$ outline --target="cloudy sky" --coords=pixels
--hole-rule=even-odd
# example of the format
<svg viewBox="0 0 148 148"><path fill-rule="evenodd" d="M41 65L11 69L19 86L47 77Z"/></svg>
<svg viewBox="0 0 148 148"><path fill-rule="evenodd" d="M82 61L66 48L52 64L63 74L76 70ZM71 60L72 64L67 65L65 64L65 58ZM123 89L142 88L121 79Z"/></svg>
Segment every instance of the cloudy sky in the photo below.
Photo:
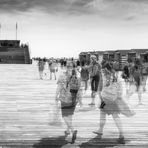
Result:
<svg viewBox="0 0 148 148"><path fill-rule="evenodd" d="M0 39L15 39L15 27L17 21L18 27L18 38L24 43L29 43L31 52L31 56L52 57L77 57L80 52L85 51L110 50L122 49L141 48L148 48L148 0L0 0L0 22L1 26Z"/></svg>

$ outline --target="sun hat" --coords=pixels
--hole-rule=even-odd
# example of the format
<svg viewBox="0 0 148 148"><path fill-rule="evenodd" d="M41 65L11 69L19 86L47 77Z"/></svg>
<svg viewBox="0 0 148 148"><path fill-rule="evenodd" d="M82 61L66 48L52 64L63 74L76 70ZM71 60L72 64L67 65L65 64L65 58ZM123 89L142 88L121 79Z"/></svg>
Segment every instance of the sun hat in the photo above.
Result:
<svg viewBox="0 0 148 148"><path fill-rule="evenodd" d="M94 55L91 55L90 58L92 59L96 59L98 58Z"/></svg>

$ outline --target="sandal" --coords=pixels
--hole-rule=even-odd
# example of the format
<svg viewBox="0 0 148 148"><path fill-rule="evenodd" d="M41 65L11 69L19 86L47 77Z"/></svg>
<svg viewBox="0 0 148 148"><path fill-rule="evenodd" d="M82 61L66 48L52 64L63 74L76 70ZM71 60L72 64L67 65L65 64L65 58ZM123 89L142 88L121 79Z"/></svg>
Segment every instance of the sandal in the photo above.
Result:
<svg viewBox="0 0 148 148"><path fill-rule="evenodd" d="M125 140L123 135L121 138L120 136L118 140L117 138L117 142L120 144L125 144Z"/></svg>
<svg viewBox="0 0 148 148"><path fill-rule="evenodd" d="M71 144L74 144L77 136L77 130L76 130L73 132Z"/></svg>
<svg viewBox="0 0 148 148"><path fill-rule="evenodd" d="M93 131L94 134L97 134L97 136L100 140L102 137L103 133L102 133L98 131Z"/></svg>

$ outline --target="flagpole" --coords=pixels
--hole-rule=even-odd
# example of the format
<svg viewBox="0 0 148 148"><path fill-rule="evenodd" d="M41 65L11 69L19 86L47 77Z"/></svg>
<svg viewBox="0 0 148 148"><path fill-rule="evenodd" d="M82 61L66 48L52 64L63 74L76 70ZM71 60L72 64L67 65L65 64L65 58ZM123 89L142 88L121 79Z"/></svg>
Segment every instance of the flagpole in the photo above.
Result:
<svg viewBox="0 0 148 148"><path fill-rule="evenodd" d="M16 41L17 39L17 30L18 26L17 28L17 22L16 25Z"/></svg>

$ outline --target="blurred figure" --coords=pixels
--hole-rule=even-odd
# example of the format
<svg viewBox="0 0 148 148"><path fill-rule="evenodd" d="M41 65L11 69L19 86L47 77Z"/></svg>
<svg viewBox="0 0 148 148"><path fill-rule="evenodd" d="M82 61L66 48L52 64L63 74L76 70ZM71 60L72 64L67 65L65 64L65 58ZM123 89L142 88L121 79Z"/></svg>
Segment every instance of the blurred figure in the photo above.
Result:
<svg viewBox="0 0 148 148"><path fill-rule="evenodd" d="M80 73L81 77L81 82L84 83L84 90L86 91L88 87L89 73L89 72L84 62L82 62L81 65L81 69Z"/></svg>
<svg viewBox="0 0 148 148"><path fill-rule="evenodd" d="M43 73L45 65L46 62L39 58L38 65L39 75L40 79L43 79Z"/></svg>
<svg viewBox="0 0 148 148"><path fill-rule="evenodd" d="M138 95L138 101L139 99L138 104L141 105L142 105L142 65L140 59L135 59L134 64L133 64L131 68L130 66L130 72L129 87L127 98L128 96L128 98L132 96L134 92L132 91L134 90L133 86L137 87L136 88L135 91Z"/></svg>
<svg viewBox="0 0 148 148"><path fill-rule="evenodd" d="M114 74L115 78L118 78L119 70L119 62L115 60L113 63Z"/></svg>
<svg viewBox="0 0 148 148"><path fill-rule="evenodd" d="M126 90L126 95L128 95L129 85L129 81L130 75L129 66L128 62L124 65L123 70L122 75L121 75L125 82Z"/></svg>
<svg viewBox="0 0 148 148"><path fill-rule="evenodd" d="M129 60L129 66L128 64L129 72L129 84L132 85L134 80L133 78L134 70L134 65L135 65L133 61L131 60Z"/></svg>
<svg viewBox="0 0 148 148"><path fill-rule="evenodd" d="M56 81L56 73L58 72L58 68L56 60L52 59L53 60L49 60L48 63L50 74L50 80L52 80L52 76L54 73L54 77Z"/></svg>
<svg viewBox="0 0 148 148"><path fill-rule="evenodd" d="M103 88L101 93L100 94L101 103L100 108L100 125L98 130L93 132L94 133L98 135L98 138L102 138L103 132L104 127L106 122L106 115L112 115L113 118L118 129L119 133L119 139L117 140L118 142L123 144L125 143L123 130L122 123L120 119L119 114L121 113L127 116L128 117L133 116L134 114L129 108L127 104L123 101L122 96L122 87L121 83L117 78L114 82L114 77L112 72L105 71L105 74L102 81L103 81Z"/></svg>
<svg viewBox="0 0 148 148"><path fill-rule="evenodd" d="M101 71L101 66L97 61L97 57L95 55L91 55L90 59L91 61L90 65L88 67L90 76L91 86L91 92L92 90L91 95L92 100L91 103L88 105L93 105L94 107L95 103L95 98L97 90L98 92L99 81L100 83Z"/></svg>
<svg viewBox="0 0 148 148"><path fill-rule="evenodd" d="M136 87L136 91L138 95L139 102L137 103L140 105L142 105L142 93L141 89L142 85L142 80L141 67L136 64L134 67L134 71L133 75L134 81Z"/></svg>
<svg viewBox="0 0 148 148"><path fill-rule="evenodd" d="M148 74L148 62L147 64L146 60L144 60L142 66L142 79L143 91L146 92L146 86Z"/></svg>
<svg viewBox="0 0 148 148"><path fill-rule="evenodd" d="M59 78L57 83L58 85L56 92L56 101L60 102L61 103L61 107L62 117L63 118L65 123L67 127L66 132L65 130L65 135L66 137L71 134L72 134L72 138L71 143L74 143L76 139L77 134L77 130L74 130L74 128L72 122L73 116L77 103L79 100L81 96L80 85L80 79L78 79L76 74L75 70L70 68L70 65L63 73Z"/></svg>

